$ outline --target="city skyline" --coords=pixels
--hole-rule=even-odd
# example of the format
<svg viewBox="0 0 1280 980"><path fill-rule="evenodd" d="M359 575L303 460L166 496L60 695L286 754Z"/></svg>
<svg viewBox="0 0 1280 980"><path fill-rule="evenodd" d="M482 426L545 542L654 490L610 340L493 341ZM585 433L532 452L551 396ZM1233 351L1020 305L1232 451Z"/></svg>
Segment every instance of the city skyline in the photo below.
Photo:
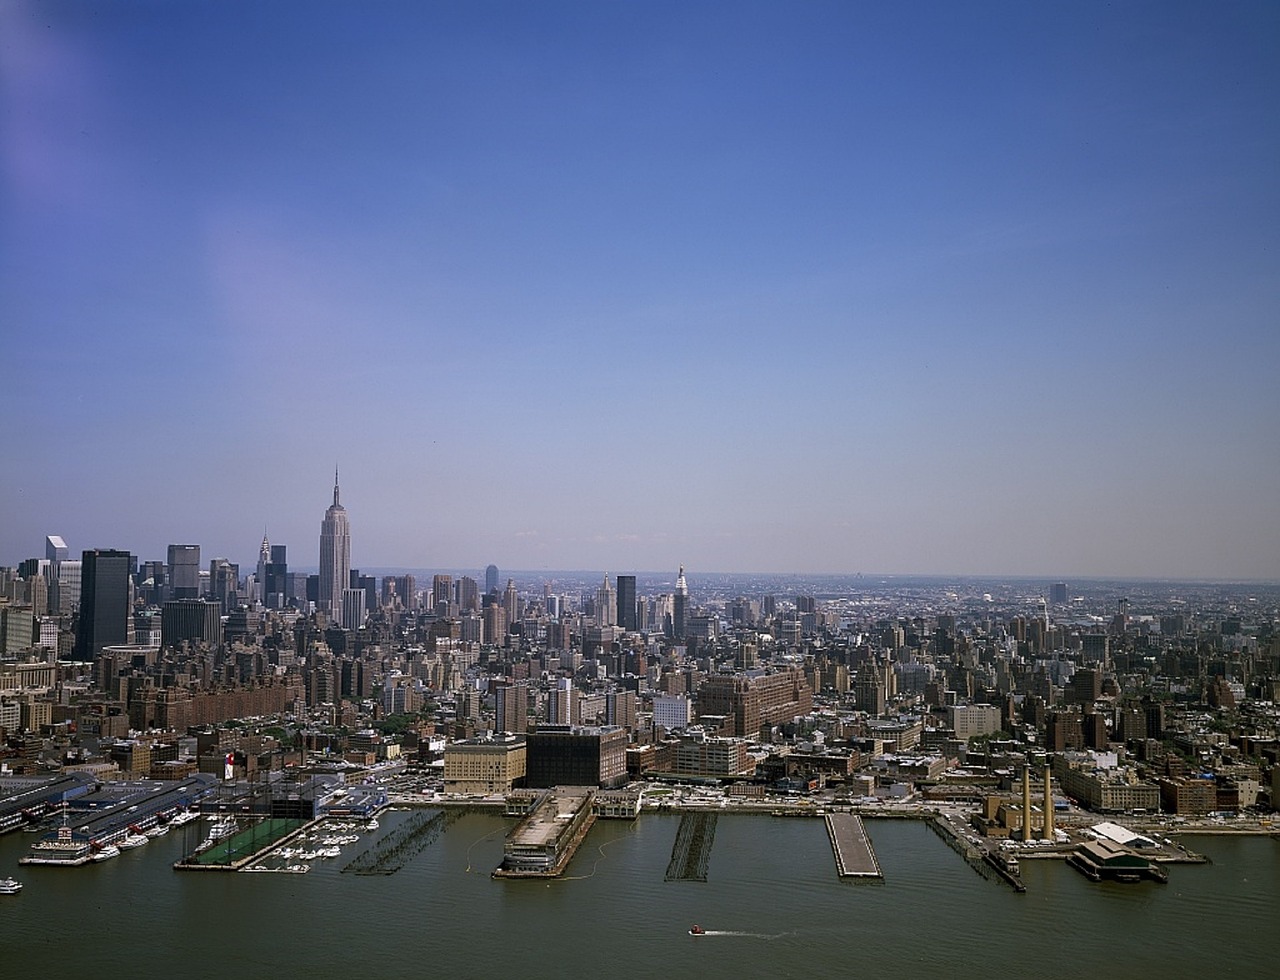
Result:
<svg viewBox="0 0 1280 980"><path fill-rule="evenodd" d="M358 568L695 569L705 571L1280 580L1280 401L1275 382L1280 241L1280 67L1271 50L1280 14L1273 4L873 5L378 5L285 3L268 4L7 4L0 16L0 318L9 441L0 486L0 565L41 554L45 534L62 534L72 551L118 548L158 560L178 541L250 567L263 526L300 569L317 563L315 523L336 458L350 517L351 565Z"/></svg>

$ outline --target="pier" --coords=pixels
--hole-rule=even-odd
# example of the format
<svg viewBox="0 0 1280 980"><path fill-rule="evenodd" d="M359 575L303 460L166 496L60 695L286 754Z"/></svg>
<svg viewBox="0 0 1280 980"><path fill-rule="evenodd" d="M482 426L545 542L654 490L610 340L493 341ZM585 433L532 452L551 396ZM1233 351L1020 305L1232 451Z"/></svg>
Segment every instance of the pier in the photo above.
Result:
<svg viewBox="0 0 1280 980"><path fill-rule="evenodd" d="M493 872L494 877L513 878L542 878L557 877L563 872L595 820L592 804L596 790L586 787L558 787L545 793L508 835L504 848L503 864Z"/></svg>
<svg viewBox="0 0 1280 980"><path fill-rule="evenodd" d="M829 813L824 816L839 876L881 880L883 876L860 816L847 813Z"/></svg>
<svg viewBox="0 0 1280 980"><path fill-rule="evenodd" d="M706 881L710 853L714 840L717 818L716 813L686 813L682 818L673 847L672 854L665 875L667 881L679 880Z"/></svg>

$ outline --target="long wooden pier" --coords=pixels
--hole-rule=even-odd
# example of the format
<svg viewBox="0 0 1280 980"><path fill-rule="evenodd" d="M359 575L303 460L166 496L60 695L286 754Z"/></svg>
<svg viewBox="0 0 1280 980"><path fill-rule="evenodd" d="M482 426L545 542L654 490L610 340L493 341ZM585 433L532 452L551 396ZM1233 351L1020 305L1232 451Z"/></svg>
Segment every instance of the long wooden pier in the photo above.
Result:
<svg viewBox="0 0 1280 980"><path fill-rule="evenodd" d="M883 876L860 816L848 813L826 813L825 821L832 846L838 873L842 877L851 877L882 880Z"/></svg>

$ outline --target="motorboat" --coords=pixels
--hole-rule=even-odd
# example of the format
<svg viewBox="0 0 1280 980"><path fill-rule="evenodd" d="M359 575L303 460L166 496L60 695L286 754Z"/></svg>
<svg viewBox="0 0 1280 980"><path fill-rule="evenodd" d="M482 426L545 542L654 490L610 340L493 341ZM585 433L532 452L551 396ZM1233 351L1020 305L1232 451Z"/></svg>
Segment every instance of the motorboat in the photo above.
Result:
<svg viewBox="0 0 1280 980"><path fill-rule="evenodd" d="M93 850L91 860L95 862L102 862L119 856L121 852L119 848L113 844L109 844L104 846L100 846Z"/></svg>
<svg viewBox="0 0 1280 980"><path fill-rule="evenodd" d="M116 846L122 849L130 849L142 846L149 843L150 838L145 834L137 826L131 826L126 836L117 842Z"/></svg>
<svg viewBox="0 0 1280 980"><path fill-rule="evenodd" d="M21 891L23 886L22 883L12 878L4 878L0 880L0 894L15 894Z"/></svg>
<svg viewBox="0 0 1280 980"><path fill-rule="evenodd" d="M701 936L705 935L705 929L697 924L693 924L689 929L689 935L694 936Z"/></svg>

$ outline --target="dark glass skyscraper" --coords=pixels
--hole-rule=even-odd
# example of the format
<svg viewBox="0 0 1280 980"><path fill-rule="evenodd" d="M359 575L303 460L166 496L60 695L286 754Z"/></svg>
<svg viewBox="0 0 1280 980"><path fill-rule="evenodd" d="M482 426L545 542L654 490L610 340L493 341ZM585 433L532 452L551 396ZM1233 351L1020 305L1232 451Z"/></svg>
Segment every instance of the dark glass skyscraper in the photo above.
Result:
<svg viewBox="0 0 1280 980"><path fill-rule="evenodd" d="M130 554L126 551L96 549L82 552L82 561L79 617L77 625L76 650L77 657L82 660L92 660L100 654L104 646L126 644L128 640Z"/></svg>
<svg viewBox="0 0 1280 980"><path fill-rule="evenodd" d="M172 544L168 546L168 576L171 598L178 599L192 599L200 597L200 545Z"/></svg>
<svg viewBox="0 0 1280 980"><path fill-rule="evenodd" d="M499 575L499 569L495 564L489 564L485 571L485 593L494 593L498 591Z"/></svg>
<svg viewBox="0 0 1280 980"><path fill-rule="evenodd" d="M616 601L617 605L616 624L625 630L634 632L638 630L636 596L636 577L632 575L619 575L616 579Z"/></svg>

